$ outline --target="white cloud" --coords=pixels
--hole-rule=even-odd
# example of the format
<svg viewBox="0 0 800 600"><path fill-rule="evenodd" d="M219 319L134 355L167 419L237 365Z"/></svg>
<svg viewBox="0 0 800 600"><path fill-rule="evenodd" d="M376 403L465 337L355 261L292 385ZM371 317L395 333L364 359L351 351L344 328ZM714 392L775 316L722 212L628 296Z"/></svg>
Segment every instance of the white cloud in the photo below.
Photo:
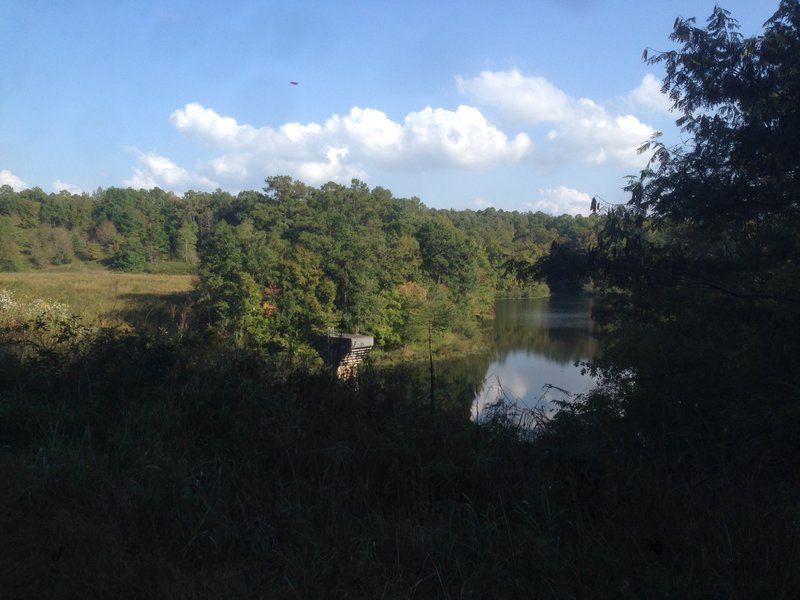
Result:
<svg viewBox="0 0 800 600"><path fill-rule="evenodd" d="M295 175L310 183L346 180L356 177L366 179L369 168L376 167L399 171L455 167L472 169L520 161L532 147L529 137L522 132L511 140L495 127L474 107L460 106L454 111L429 107L408 114L401 123L393 121L383 112L373 108L354 107L345 115L333 115L323 123L286 123L277 128L241 124L197 103L189 103L171 114L171 123L187 136L228 152L202 165L212 177L230 181L277 172Z"/></svg>
<svg viewBox="0 0 800 600"><path fill-rule="evenodd" d="M325 160L300 162L297 166L301 180L319 183L330 181L338 181L356 178L361 179L366 179L367 173L358 169L347 165L342 161L348 156L348 151L346 147L337 148L332 146L326 146Z"/></svg>
<svg viewBox="0 0 800 600"><path fill-rule="evenodd" d="M239 148L252 143L257 135L255 129L250 125L240 126L234 118L221 116L212 109L207 109L197 103L187 103L183 109L173 111L170 117L172 124L178 129L190 137L196 138L216 146L231 148Z"/></svg>
<svg viewBox="0 0 800 600"><path fill-rule="evenodd" d="M427 107L421 111L408 114L403 122L409 139L406 159L425 160L428 165L445 167L452 166L474 168L499 163L517 163L527 153L531 146L530 138L524 133L520 133L511 141L500 131L489 123L479 110L473 107L461 105L454 111Z"/></svg>
<svg viewBox="0 0 800 600"><path fill-rule="evenodd" d="M571 105L574 101L565 93L544 78L523 76L516 68L510 71L483 71L476 77L467 79L457 75L456 82L460 92L474 99L479 103L497 107L506 118L519 124L531 124L566 121L571 118Z"/></svg>
<svg viewBox="0 0 800 600"><path fill-rule="evenodd" d="M639 108L656 113L671 114L671 110L672 102L667 94L661 92L661 82L656 79L656 77L648 73L643 78L639 86L630 92L625 100L634 108Z"/></svg>
<svg viewBox="0 0 800 600"><path fill-rule="evenodd" d="M393 154L397 154L402 151L406 131L402 125L392 121L381 111L371 108L362 109L358 107L353 107L348 116L341 119L341 126L350 138L360 141L366 151L379 153L386 159L390 159ZM339 117L335 116L329 121L330 129L335 129L334 125L338 126Z"/></svg>
<svg viewBox="0 0 800 600"><path fill-rule="evenodd" d="M542 77L530 77L515 69L507 71L485 71L472 78L456 77L457 88L473 102L452 109L426 106L395 121L379 109L355 106L343 114L335 114L320 122L289 122L272 126L244 123L193 101L171 113L171 124L186 137L209 146L213 155L193 166L193 173L158 155L141 153L128 185L151 187L247 187L274 173L288 174L314 185L330 181L367 180L371 171L416 173L437 170L469 171L525 162L550 168L567 166L577 168L602 167L639 169L648 159L635 152L656 130L628 111L615 111L591 99L573 97ZM650 75L620 103L626 107L657 106L657 81ZM494 109L498 117L518 129L510 135L488 119L482 108Z"/></svg>
<svg viewBox="0 0 800 600"><path fill-rule="evenodd" d="M478 210L480 210L494 206L492 202L481 197L476 197L472 202L473 205L477 207Z"/></svg>
<svg viewBox="0 0 800 600"><path fill-rule="evenodd" d="M181 191L196 187L200 189L213 189L218 187L215 182L205 177L191 174L168 158L154 153L146 153L133 149L137 156L138 166L134 167L132 177L123 181L124 185L136 189L150 189L157 187L173 191Z"/></svg>
<svg viewBox="0 0 800 600"><path fill-rule="evenodd" d="M21 178L14 175L10 170L4 169L0 171L0 186L4 185L8 185L16 191L20 191L29 187Z"/></svg>
<svg viewBox="0 0 800 600"><path fill-rule="evenodd" d="M572 97L541 77L524 76L516 69L501 72L485 71L473 78L457 77L457 84L460 91L479 103L496 108L503 118L520 125L547 126L543 144L537 154L537 160L547 163L574 163L594 166L608 164L639 168L646 162L635 150L656 131L654 127L642 122L632 114L615 114L591 99ZM640 95L643 100L650 97L645 95L652 83L644 80Z"/></svg>
<svg viewBox="0 0 800 600"><path fill-rule="evenodd" d="M588 215L590 211L591 197L589 194L562 185L555 188L538 189L538 198L531 202L526 202L525 206L533 211L541 211L550 214L558 215L565 214L578 215L576 214Z"/></svg>
<svg viewBox="0 0 800 600"><path fill-rule="evenodd" d="M66 191L72 194L81 194L83 190L77 185L65 182L59 179L58 179L53 182L51 187L53 191L57 193L62 191Z"/></svg>

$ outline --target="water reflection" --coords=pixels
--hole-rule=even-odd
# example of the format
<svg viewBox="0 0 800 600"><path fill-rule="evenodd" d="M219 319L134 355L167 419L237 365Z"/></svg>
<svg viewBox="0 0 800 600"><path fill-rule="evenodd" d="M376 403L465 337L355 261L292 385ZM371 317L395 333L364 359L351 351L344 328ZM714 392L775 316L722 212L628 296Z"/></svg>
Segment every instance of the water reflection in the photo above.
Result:
<svg viewBox="0 0 800 600"><path fill-rule="evenodd" d="M592 387L593 381L574 363L593 359L597 352L597 342L592 332L591 299L583 297L553 297L541 299L498 300L495 307L496 315L494 334L495 356L474 399L471 418L480 419L487 406L501 397L514 401L520 406L542 409L546 414L555 411L554 400L568 399L570 394L584 393Z"/></svg>
<svg viewBox="0 0 800 600"><path fill-rule="evenodd" d="M482 387L484 380L483 376L495 355L490 338L482 351L461 356L435 360L433 394L436 407L445 411L463 415L465 419L470 417L477 390ZM421 360L410 363L404 363L369 371L371 377L375 378L376 388L389 391L393 402L402 402L418 406L423 405L429 401L431 392L430 367L428 361Z"/></svg>

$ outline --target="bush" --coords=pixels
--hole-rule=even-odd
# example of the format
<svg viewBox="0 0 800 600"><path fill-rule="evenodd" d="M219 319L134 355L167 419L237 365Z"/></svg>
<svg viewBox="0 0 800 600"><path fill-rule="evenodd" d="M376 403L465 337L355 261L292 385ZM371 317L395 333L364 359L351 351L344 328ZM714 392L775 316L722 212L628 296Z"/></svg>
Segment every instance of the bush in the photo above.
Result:
<svg viewBox="0 0 800 600"><path fill-rule="evenodd" d="M126 272L140 272L144 270L146 265L144 250L141 241L136 238L126 238L122 243L117 251L111 259L110 265L114 270Z"/></svg>

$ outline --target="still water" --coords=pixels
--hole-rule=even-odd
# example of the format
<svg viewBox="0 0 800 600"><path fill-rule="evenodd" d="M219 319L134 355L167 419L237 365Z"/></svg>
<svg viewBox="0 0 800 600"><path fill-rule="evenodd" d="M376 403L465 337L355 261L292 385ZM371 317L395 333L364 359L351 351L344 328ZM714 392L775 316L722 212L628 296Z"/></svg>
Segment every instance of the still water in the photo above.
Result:
<svg viewBox="0 0 800 600"><path fill-rule="evenodd" d="M501 299L496 301L494 322L488 331L479 351L435 360L433 381L429 364L426 360L383 367L372 372L382 387L413 402L433 402L438 408L463 414L465 418L480 420L487 407L501 397L521 408L538 408L548 413L555 409L554 400L568 400L569 396L556 388L575 394L587 391L594 384L589 376L583 375L575 363L592 359L598 356L598 344L592 332L591 309L592 299L585 297L556 296L542 299Z"/></svg>
<svg viewBox="0 0 800 600"><path fill-rule="evenodd" d="M487 406L502 397L520 407L537 408L549 414L555 410L554 400L568 400L571 394L579 394L588 391L594 383L590 376L581 373L581 368L574 363L593 359L597 354L597 342L593 334L591 315L591 297L554 297L538 299L500 299L496 301L494 332L494 357L478 387L472 408L472 419L480 419Z"/></svg>

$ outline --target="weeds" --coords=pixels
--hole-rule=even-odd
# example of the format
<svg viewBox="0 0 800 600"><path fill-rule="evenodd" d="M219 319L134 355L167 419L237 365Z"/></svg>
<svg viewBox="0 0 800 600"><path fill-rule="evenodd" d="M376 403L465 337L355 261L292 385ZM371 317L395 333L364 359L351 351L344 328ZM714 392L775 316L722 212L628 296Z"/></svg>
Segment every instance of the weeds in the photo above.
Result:
<svg viewBox="0 0 800 600"><path fill-rule="evenodd" d="M116 273L100 270L96 271L65 272L57 271L8 273L0 273L0 294L10 294L12 299L18 303L30 305L32 298L62 298L65 311L81 316L82 322L111 326L128 323L141 329L146 324L151 328L165 327L171 331L188 320L189 296L195 279L194 275L127 273ZM5 310L4 300L0 295L0 314Z"/></svg>
<svg viewBox="0 0 800 600"><path fill-rule="evenodd" d="M208 348L204 340L186 334L179 342L152 334L113 329L95 331L76 346L68 339L54 341L58 368L40 371L35 351L6 364L0 406L1 523L6 541L0 551L0 574L8 597L341 598L505 598L793 596L799 583L796 571L800 514L790 479L778 480L768 465L702 477L690 470L675 470L636 446L611 414L592 409L592 400L554 415L526 413L512 403L497 402L484 422L474 424L463 406L428 410L424 393L418 400L368 373L356 389L314 371L276 373L285 363L278 357ZM522 434L533 423L537 436Z"/></svg>

